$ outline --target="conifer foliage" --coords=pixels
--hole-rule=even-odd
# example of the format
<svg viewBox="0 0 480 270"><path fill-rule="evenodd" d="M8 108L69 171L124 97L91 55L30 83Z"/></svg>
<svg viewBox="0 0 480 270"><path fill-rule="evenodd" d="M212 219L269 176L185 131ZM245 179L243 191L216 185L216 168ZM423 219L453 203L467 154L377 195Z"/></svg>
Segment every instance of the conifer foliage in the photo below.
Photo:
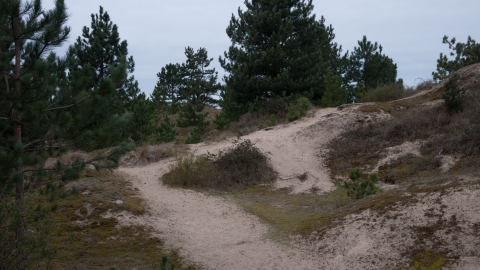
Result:
<svg viewBox="0 0 480 270"><path fill-rule="evenodd" d="M218 94L221 89L221 85L217 82L218 74L214 69L208 69L214 58L208 58L208 51L204 48L200 48L196 51L189 46L185 50L186 62L181 64L167 64L157 75L159 80L151 96L154 103L166 108L166 111L172 113L179 113L178 125L182 127L195 126L195 128L192 132L189 142L199 142L200 135L204 132L206 127L209 123L205 119L208 114L202 113L206 105L215 105L219 102L213 96Z"/></svg>
<svg viewBox="0 0 480 270"><path fill-rule="evenodd" d="M362 40L358 42L358 47L355 47L349 57L349 61L346 76L347 81L350 83L354 83L353 95L358 95L362 88L366 91L376 88L378 86L395 82L397 77L397 66L391 58L382 53L383 47L376 42L374 43L368 41L365 35Z"/></svg>
<svg viewBox="0 0 480 270"><path fill-rule="evenodd" d="M443 36L443 44L448 44L451 51L450 56L456 57L450 61L447 56L442 53L437 61L437 72L432 72L433 78L436 81L445 79L450 75L459 69L465 66L480 62L480 44L475 41L474 39L469 36L466 43L457 42L455 38L449 40L448 36Z"/></svg>
<svg viewBox="0 0 480 270"><path fill-rule="evenodd" d="M148 121L150 114L148 108L150 101L139 95L140 91L138 84L133 75L135 64L132 56L128 56L128 44L126 40L121 41L117 25L112 22L108 13L100 6L98 14L91 14L91 28L83 27L82 36L77 38L76 42L70 47L67 55L69 72L68 81L69 85L79 84L92 98L87 105L79 108L76 112L76 117L84 119L82 129L99 131L94 135L100 138L99 144L93 147L111 147L130 137L136 140L144 138L146 134L138 133L146 131L144 121L132 121L140 119ZM113 137L110 130L118 131ZM91 146L85 150L92 150ZM115 83L110 83L113 78Z"/></svg>
<svg viewBox="0 0 480 270"><path fill-rule="evenodd" d="M112 130L110 125L100 130L93 130L88 115L80 112L94 111L91 106L98 105L97 97L94 93L107 92L121 85L126 75L127 63L125 57L121 58L117 67L109 65L110 73L99 80L98 86L87 85L91 74L82 70L74 70L67 75L67 61L50 51L66 42L71 30L65 26L68 17L64 0L56 0L53 10L43 10L40 0L27 1L21 0L0 1L0 72L2 80L0 86L0 198L2 207L11 202L11 195L15 195L16 215L9 218L0 220L2 230L15 230L15 239L11 239L10 262L18 269L26 268L25 262L29 254L25 249L30 248L25 240L32 232L26 229L24 198L26 182L33 187L38 186L47 181L60 180L69 180L77 177L87 162L100 167L115 167L121 154L130 149L131 145L115 141L116 147L106 153L91 160L78 160L69 166L59 163L53 167L44 168L48 157L58 157L70 149L86 148L97 149L101 144L99 140L116 136L118 130ZM112 120L105 119L109 124L121 121L121 116ZM0 265L0 269L9 269L8 265ZM106 136L96 136L102 133Z"/></svg>
<svg viewBox="0 0 480 270"><path fill-rule="evenodd" d="M276 1L262 0L245 1L247 10L243 11L239 8L238 17L232 16L227 33L233 44L220 60L221 65L229 74L225 77L226 91L232 92L224 94L230 100L224 101L238 105L226 104L226 108L237 110L234 114L245 112L249 104L257 99L261 101L276 97L295 95L304 95L314 99L320 100L324 90L323 76L332 68L336 73L340 68L339 59L341 48L332 42L334 36L332 27L325 27L323 18L317 22L313 13L312 1L298 0L280 0Z"/></svg>

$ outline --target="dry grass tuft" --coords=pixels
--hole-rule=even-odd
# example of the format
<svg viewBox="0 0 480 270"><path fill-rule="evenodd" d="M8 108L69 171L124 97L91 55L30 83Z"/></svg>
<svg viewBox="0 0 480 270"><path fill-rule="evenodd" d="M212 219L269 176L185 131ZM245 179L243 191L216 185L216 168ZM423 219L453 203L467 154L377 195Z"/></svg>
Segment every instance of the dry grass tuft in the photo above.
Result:
<svg viewBox="0 0 480 270"><path fill-rule="evenodd" d="M121 158L120 163L121 166L140 166L145 165L156 162L160 160L174 156L178 152L182 152L184 149L181 147L172 143L166 143L168 144L152 145L147 145L138 147L131 151Z"/></svg>

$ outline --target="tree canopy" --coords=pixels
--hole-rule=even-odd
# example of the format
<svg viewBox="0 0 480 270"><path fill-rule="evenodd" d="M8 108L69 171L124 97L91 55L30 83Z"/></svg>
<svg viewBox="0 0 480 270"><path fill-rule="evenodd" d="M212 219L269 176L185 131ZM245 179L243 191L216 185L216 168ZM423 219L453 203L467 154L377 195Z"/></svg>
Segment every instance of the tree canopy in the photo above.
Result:
<svg viewBox="0 0 480 270"><path fill-rule="evenodd" d="M329 69L338 70L340 65L336 62L341 50L333 41L333 28L324 26L324 19L317 21L314 14L312 1L296 0L280 0L276 1L260 0L244 1L247 9L243 11L239 8L238 17L232 16L226 32L233 44L220 60L221 66L229 73L225 78L227 90L233 92L227 95L237 104L245 110L248 104L256 100L267 100L276 96L305 95L320 100L324 90L323 80Z"/></svg>
<svg viewBox="0 0 480 270"><path fill-rule="evenodd" d="M355 84L353 92L355 93L364 86L365 91L376 88L377 86L395 82L397 77L397 66L391 58L382 53L383 47L376 42L374 43L368 41L365 35L362 40L358 41L358 47L355 47L352 53L350 54L348 66L346 74L346 80L351 84Z"/></svg>
<svg viewBox="0 0 480 270"><path fill-rule="evenodd" d="M466 43L456 42L456 38L449 40L448 36L443 36L443 44L448 44L451 51L450 56L456 57L450 61L447 56L442 53L437 61L437 71L432 73L434 80L443 80L451 74L457 70L465 66L480 62L480 44L476 43L476 41L469 36Z"/></svg>

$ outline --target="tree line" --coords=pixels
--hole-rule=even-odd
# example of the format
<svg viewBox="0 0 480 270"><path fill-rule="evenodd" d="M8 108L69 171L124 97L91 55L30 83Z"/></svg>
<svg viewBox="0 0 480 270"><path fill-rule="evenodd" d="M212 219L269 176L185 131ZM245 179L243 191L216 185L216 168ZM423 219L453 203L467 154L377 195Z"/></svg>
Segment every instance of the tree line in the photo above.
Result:
<svg viewBox="0 0 480 270"><path fill-rule="evenodd" d="M4 236L21 244L26 240L26 228L24 199L26 186L34 188L54 179L65 181L78 178L85 166L90 165L98 169L117 167L120 156L140 142L158 143L174 141L177 134L177 127L192 127L186 143L200 142L208 124L205 106L221 107L222 111L214 121L219 129L224 128L250 110L272 99L306 99L321 106L336 106L353 101L380 85L402 82L397 77L397 66L391 58L384 54L382 46L363 37L352 51L343 53L342 46L336 43L333 27L314 15L312 0L259 0L245 1L246 8L233 15L226 30L232 46L218 59L226 74L219 84L218 72L209 66L214 59L209 57L206 48L185 48L185 60L181 63L171 63L159 69L157 83L150 97L141 92L134 76L135 61L128 51L128 42L120 38L118 27L112 22L108 13L101 6L98 13L92 14L90 27L86 26L64 56L57 55L54 50L64 44L71 35L64 0L56 0L54 9L44 10L41 0L7 0L0 2L0 128L0 197L3 209L10 207L15 210L15 219L4 219L0 222L14 222L0 225ZM480 61L480 47L471 37L465 44L444 37L456 57L453 61L441 54L434 77L440 81L462 66ZM79 160L67 166L59 162L53 167L44 167L47 158L58 157L70 150L94 151L101 149L91 160ZM0 268L8 269L7 261L23 269L25 265L15 263L25 261L28 251L20 249L0 252Z"/></svg>

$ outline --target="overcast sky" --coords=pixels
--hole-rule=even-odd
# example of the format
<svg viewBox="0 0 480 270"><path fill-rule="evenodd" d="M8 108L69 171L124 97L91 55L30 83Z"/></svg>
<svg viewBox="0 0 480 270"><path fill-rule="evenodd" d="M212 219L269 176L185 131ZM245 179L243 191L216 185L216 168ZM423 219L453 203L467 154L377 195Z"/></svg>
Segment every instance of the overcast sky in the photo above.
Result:
<svg viewBox="0 0 480 270"><path fill-rule="evenodd" d="M364 34L372 42L376 41L383 46L383 52L394 60L398 67L398 78L403 78L406 85L416 85L423 79L431 79L431 72L435 70L440 52L449 53L448 46L441 43L443 36L456 37L458 41L465 42L469 34L480 43L480 0L458 0L454 1L440 0L349 0L327 1L314 0L314 12L319 20L323 14L327 23L333 26L336 37L335 41L346 50L352 51ZM185 61L184 48L190 46L196 50L201 47L205 47L210 57L214 58L213 66L219 73L219 79L225 74L218 62L218 58L232 44L225 32L233 13L237 17L239 7L244 10L244 0L138 0L134 1L120 0L65 0L70 17L68 24L72 29L70 40L59 51L63 53L68 45L74 42L81 33L83 26L91 26L91 13L98 13L100 4L109 14L112 22L118 26L121 39L128 41L129 54L133 56L136 63L135 76L143 92L150 94L158 80L156 74L168 63L181 63ZM52 8L54 0L43 0L43 4L46 9Z"/></svg>

